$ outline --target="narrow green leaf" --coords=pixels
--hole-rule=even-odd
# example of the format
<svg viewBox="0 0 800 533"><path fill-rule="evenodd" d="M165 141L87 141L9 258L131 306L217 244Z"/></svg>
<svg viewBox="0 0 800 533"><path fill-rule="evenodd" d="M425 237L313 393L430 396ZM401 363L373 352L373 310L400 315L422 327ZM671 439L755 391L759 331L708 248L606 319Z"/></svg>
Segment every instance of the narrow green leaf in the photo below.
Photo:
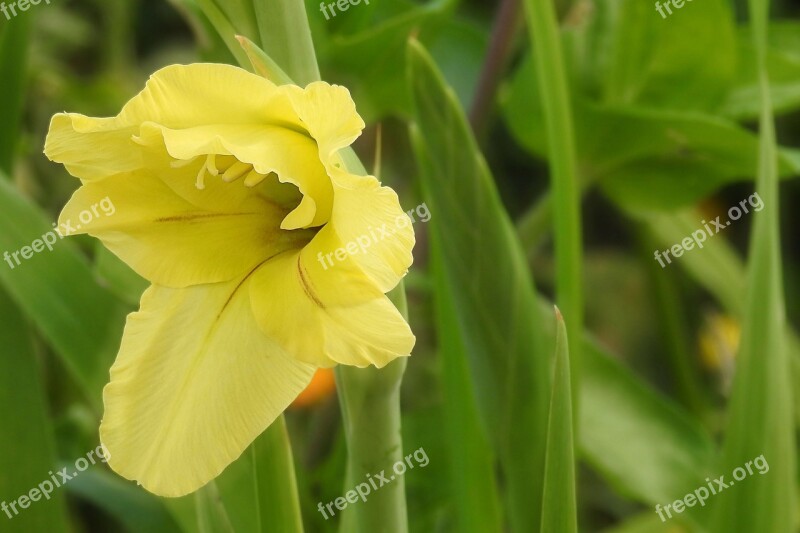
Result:
<svg viewBox="0 0 800 533"><path fill-rule="evenodd" d="M569 354L567 332L563 318L556 307L556 328L555 369L550 403L542 503L542 532L576 533L578 531L576 494L574 441L573 437L572 398L569 367Z"/></svg>
<svg viewBox="0 0 800 533"><path fill-rule="evenodd" d="M554 230L556 277L556 300L566 318L568 336L577 340L583 333L584 310L583 291L583 252L581 210L581 194L578 172L578 162L570 87L568 83L567 68L561 46L560 30L553 0L523 0L529 31L531 35L545 125L547 134L550 174L550 188L553 194L554 210ZM572 379L579 384L581 363L580 342L572 344L569 360ZM573 405L576 412L580 412L580 400L576 389Z"/></svg>
<svg viewBox="0 0 800 533"><path fill-rule="evenodd" d="M235 531L230 518L221 497L216 482L213 480L194 493L197 530L201 533L234 533Z"/></svg>
<svg viewBox="0 0 800 533"><path fill-rule="evenodd" d="M452 297L464 346L467 351L471 374L484 430L490 436L501 463L507 485L508 511L514 531L536 531L541 524L540 508L530 502L540 501L544 463L544 441L529 436L545 434L549 393L549 346L543 342L536 295L528 269L510 221L502 205L488 168L478 148L454 93L445 83L429 56L418 42L411 41L408 50L409 78L416 109L412 139L425 198L433 214L430 225L440 249L445 282Z"/></svg>
<svg viewBox="0 0 800 533"><path fill-rule="evenodd" d="M279 85L289 84L293 83L291 79L272 58L263 51L263 50L250 40L243 36L236 37L249 60L256 73Z"/></svg>
<svg viewBox="0 0 800 533"><path fill-rule="evenodd" d="M714 502L715 530L730 532L770 531L788 533L795 530L796 484L796 448L788 351L785 341L786 331L779 230L778 154L767 67L767 35L769 8L769 0L749 0L754 46L757 58L761 108L759 125L760 137L759 163L756 188L765 205L764 209L755 213L749 253L745 312L723 450L724 466L731 472L760 456L770 466L765 475L735 476L738 484L717 495L718 500Z"/></svg>
<svg viewBox="0 0 800 533"><path fill-rule="evenodd" d="M285 419L281 415L253 445L253 457L261 526L261 531L265 533L276 530L288 533L301 533L303 529L297 483L295 475L293 454Z"/></svg>
<svg viewBox="0 0 800 533"><path fill-rule="evenodd" d="M15 152L19 136L20 121L23 113L29 37L33 16L25 16L14 20L13 24L6 23L0 29L0 93L0 108L2 112L3 120L0 129L0 171L11 175Z"/></svg>
<svg viewBox="0 0 800 533"><path fill-rule="evenodd" d="M0 359L0 418L3 422L3 434L7 436L0 450L0 501L3 507L0 513L0 530L9 533L39 531L66 533L68 524L64 493L62 489L54 487L50 479L50 473L56 466L53 429L47 407L41 372L36 360L29 328L18 308L11 300L4 289L0 289L0 343L5 353ZM44 490L48 487L37 489L46 479L52 491L47 499L39 495L39 501L29 502L22 509L18 500L23 494L27 498L32 489Z"/></svg>
<svg viewBox="0 0 800 533"><path fill-rule="evenodd" d="M728 241L722 238L708 240L704 245L703 254L685 254L677 265L682 268L702 286L711 293L727 312L736 318L741 319L745 312L745 298L747 283L744 263ZM703 216L695 210L676 214L638 214L639 219L648 224L650 232L657 236L663 249L679 242L693 231L698 230L698 222ZM800 383L800 340L796 332L791 328L787 328L786 341L790 356L792 383ZM800 426L800 395L794 394L794 412L797 426Z"/></svg>
<svg viewBox="0 0 800 533"><path fill-rule="evenodd" d="M127 309L108 290L100 286L86 262L71 242L55 238L53 226L39 209L27 200L6 179L0 179L0 227L5 228L0 234L0 251L8 252L10 258L0 263L0 283L29 317L62 358L64 364L99 413L101 402L101 390L108 378L108 370L117 351ZM26 261L20 252L47 234L54 240L51 251L42 245L42 252L31 254ZM21 262L17 265L13 255L19 251L17 257ZM29 247L25 253L32 253Z"/></svg>
<svg viewBox="0 0 800 533"><path fill-rule="evenodd" d="M236 28L229 18L225 14L214 2L214 0L196 0L199 7L215 29L237 61L242 68L247 68L249 63L246 56L239 45L235 36L246 32L245 30ZM187 0L177 0L185 2Z"/></svg>
<svg viewBox="0 0 800 533"><path fill-rule="evenodd" d="M284 418L282 415L263 433L254 442L245 453L225 470L217 480L220 496L235 531L262 532L279 531L289 533L299 533L303 531L303 527L299 504L292 452Z"/></svg>
<svg viewBox="0 0 800 533"><path fill-rule="evenodd" d="M255 11L261 38L261 46L285 71L298 85L303 86L320 79L320 75L303 0L252 0Z"/></svg>
<svg viewBox="0 0 800 533"><path fill-rule="evenodd" d="M693 350L687 317L683 306L681 288L677 281L677 272L663 268L654 260L653 251L657 246L651 235L644 230L638 230L640 254L646 266L658 315L658 324L671 372L676 395L683 405L700 420L704 419L709 408L707 387L702 381L699 367Z"/></svg>
<svg viewBox="0 0 800 533"><path fill-rule="evenodd" d="M449 455L451 480L450 489L455 501L457 531L465 533L499 533L503 530L501 506L496 484L494 468L495 459L480 419L471 380L466 351L459 328L457 312L453 307L454 296L449 293L439 255L440 246L433 234L432 253L432 268L435 287L436 328L442 362L442 382L447 438L447 442L460 444L451 447Z"/></svg>

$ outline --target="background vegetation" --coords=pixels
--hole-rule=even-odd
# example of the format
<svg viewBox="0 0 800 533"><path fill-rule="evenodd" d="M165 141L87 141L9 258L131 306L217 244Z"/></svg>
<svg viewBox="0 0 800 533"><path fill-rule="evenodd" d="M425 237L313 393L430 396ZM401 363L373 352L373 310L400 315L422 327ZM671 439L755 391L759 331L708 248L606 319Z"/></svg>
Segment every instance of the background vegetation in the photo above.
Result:
<svg viewBox="0 0 800 533"><path fill-rule="evenodd" d="M431 464L405 474L409 531L574 531L614 532L707 531L797 531L795 384L800 380L800 354L795 329L800 317L797 203L800 160L800 6L785 0L772 5L769 23L765 1L697 0L663 19L649 2L628 0L560 0L551 14L543 1L371 0L327 20L313 0L305 5L322 79L348 86L368 127L354 147L365 166L398 191L405 210L426 201L433 218L418 224L414 266L406 280L410 321L418 339L400 391L405 453L424 447ZM237 7L250 2L199 0L52 0L0 24L0 252L17 250L47 232L78 181L41 155L50 116L63 110L110 117L163 65L204 61L237 63L242 53L221 28L221 19L271 53L267 21L237 15ZM91 238L74 237L14 268L0 266L0 500L11 501L97 446L101 390L118 347L125 315L136 308L145 283ZM270 455L269 431L212 485L193 496L172 500L157 499L99 464L10 521L0 513L0 531L286 531L258 487L270 473L252 467ZM313 398L286 412L305 531L337 531L340 522L323 518L316 507L344 494L347 450L337 395L323 386ZM662 269L652 251L669 247L757 190L766 205ZM751 478L663 524L653 506L668 504L763 453L771 471ZM566 324L556 321L551 302L558 301Z"/></svg>

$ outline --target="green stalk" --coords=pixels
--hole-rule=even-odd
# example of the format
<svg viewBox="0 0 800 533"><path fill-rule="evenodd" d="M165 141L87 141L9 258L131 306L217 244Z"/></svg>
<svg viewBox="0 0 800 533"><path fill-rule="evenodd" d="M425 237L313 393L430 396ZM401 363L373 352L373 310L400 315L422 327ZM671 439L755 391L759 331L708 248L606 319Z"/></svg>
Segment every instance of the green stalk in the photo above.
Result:
<svg viewBox="0 0 800 533"><path fill-rule="evenodd" d="M343 533L404 533L408 532L404 478L392 475L392 464L403 461L400 402L400 388L407 361L401 357L380 370L372 367L364 369L341 365L336 368L336 376L348 449L348 458L345 491L353 490L358 484L369 482L368 478L386 470L386 478L395 477L390 483L371 493L367 501L348 506L342 514L340 529ZM402 283L389 295L403 315L407 316L404 287Z"/></svg>
<svg viewBox="0 0 800 533"><path fill-rule="evenodd" d="M555 247L557 274L556 285L557 303L564 316L569 340L580 339L583 331L583 295L581 270L582 262L582 237L580 203L580 188L577 173L577 163L570 95L564 64L558 23L552 0L525 0L525 7L533 44L533 50L547 129L555 219ZM575 385L572 389L574 407L577 419L581 360L578 342L570 342L570 355L571 377Z"/></svg>
<svg viewBox="0 0 800 533"><path fill-rule="evenodd" d="M345 491L351 490L358 484L368 481L367 477L390 469L395 462L403 460L400 405L400 387L406 364L405 359L398 359L382 369L340 366L335 370L348 447L348 460ZM302 0L254 0L264 49L292 80L301 85L320 79L308 21ZM403 533L408 531L404 481L400 476L389 484L372 493L367 501L351 505L342 513L341 530L348 533L381 531ZM405 290L402 282L389 294L399 309L406 316ZM358 173L365 173L363 166L350 150L344 152L349 170Z"/></svg>

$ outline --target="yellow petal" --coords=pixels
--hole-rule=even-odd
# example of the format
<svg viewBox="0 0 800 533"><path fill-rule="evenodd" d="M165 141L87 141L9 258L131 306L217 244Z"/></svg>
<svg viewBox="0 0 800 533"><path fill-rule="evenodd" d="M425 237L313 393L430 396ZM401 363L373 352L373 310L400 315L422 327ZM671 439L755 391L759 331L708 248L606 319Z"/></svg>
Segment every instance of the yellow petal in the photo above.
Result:
<svg viewBox="0 0 800 533"><path fill-rule="evenodd" d="M255 438L268 427L309 383L316 368L291 357L257 328L250 306L248 279L185 289L170 289L153 286L143 296L140 311L129 316L119 355L111 370L111 381L104 390L105 413L100 428L101 441L109 451L111 468L127 479L136 480L151 492L162 496L177 497L194 491L215 477L242 453Z"/></svg>
<svg viewBox="0 0 800 533"><path fill-rule="evenodd" d="M347 246L353 243L359 244L359 249L363 248L367 252L353 255L354 260L368 277L385 293L394 288L406 273L413 261L412 250L415 243L415 237L411 221L400 206L397 194L390 188L381 186L375 178L370 176L362 177L351 175L341 175L334 183L335 198L333 211L330 223L341 241Z"/></svg>
<svg viewBox="0 0 800 533"><path fill-rule="evenodd" d="M288 210L269 201L257 191L261 186L251 189L239 184L225 184L220 177L209 177L206 188L200 192L194 185L195 166L180 169L185 176L165 181L143 172L113 176L101 181L88 182L76 191L62 212L59 222L75 229L77 233L87 233L99 238L113 252L142 276L154 283L175 288L230 280L249 271L273 255L307 241L311 237L304 231L288 232L279 230L278 225ZM104 203L115 208L104 211L97 207Z"/></svg>
<svg viewBox="0 0 800 533"><path fill-rule="evenodd" d="M313 82L303 89L290 85L280 87L288 96L294 109L308 133L318 142L322 161L328 166L331 161L331 156L338 150L351 144L361 133L364 127L364 121L358 114L349 92L346 88L321 82Z"/></svg>
<svg viewBox="0 0 800 533"><path fill-rule="evenodd" d="M141 151L131 137L139 130L132 125L121 126L116 119L104 118L92 118L77 114L55 114L52 119L45 143L45 153L49 159L64 164L69 173L76 177L87 180L99 179L122 172L130 172L143 166Z"/></svg>
<svg viewBox="0 0 800 533"><path fill-rule="evenodd" d="M150 146L159 145L162 141L171 157L181 160L188 160L200 155L211 154L233 155L240 163L228 170L234 174L225 177L227 182L247 174L250 165L260 174L276 173L282 182L295 184L305 197L297 208L287 216L281 227L285 229L305 228L322 225L329 220L333 201L333 187L325 169L319 159L317 145L312 138L293 129L271 125L244 125L212 124L176 130L149 123L143 126L139 141Z"/></svg>
<svg viewBox="0 0 800 533"><path fill-rule="evenodd" d="M148 81L144 90L125 105L119 115L119 121L124 124L140 124L146 122L153 122L172 129L183 129L212 124L261 124L286 125L293 128L300 128L296 116L283 91L268 80L240 68L228 65L195 63L188 65L172 65L155 72Z"/></svg>
<svg viewBox="0 0 800 533"><path fill-rule="evenodd" d="M362 367L370 365L382 367L398 357L410 355L415 339L407 323L390 301L372 285L359 280L346 260L322 272L307 248L301 252L287 252L268 261L254 273L251 289L251 301L259 327L291 354L300 360L323 367L341 363Z"/></svg>
<svg viewBox="0 0 800 533"><path fill-rule="evenodd" d="M117 117L97 119L73 114L58 114L53 119L45 145L45 153L52 160L64 164L72 174L85 180L104 178L117 173L135 170L143 164L141 152L132 138L139 135L140 126L148 122L174 129L182 129L213 124L244 125L275 125L305 132L283 91L269 81L239 68L218 64L169 65L153 74L142 91L125 105Z"/></svg>

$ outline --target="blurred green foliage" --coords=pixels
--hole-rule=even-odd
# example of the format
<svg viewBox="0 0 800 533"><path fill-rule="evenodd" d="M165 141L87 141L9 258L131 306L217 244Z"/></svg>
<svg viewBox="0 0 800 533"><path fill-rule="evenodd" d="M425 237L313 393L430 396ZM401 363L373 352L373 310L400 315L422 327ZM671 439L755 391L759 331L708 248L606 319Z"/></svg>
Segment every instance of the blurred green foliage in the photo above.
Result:
<svg viewBox="0 0 800 533"><path fill-rule="evenodd" d="M697 346L712 311L749 324L750 368L759 368L760 346L784 345L793 366L791 387L800 379L800 352L793 329L752 325L760 313L780 314L784 297L790 326L800 319L797 200L800 151L800 10L788 1L776 4L761 66L745 4L726 0L695 1L664 21L649 3L626 0L557 1L584 197L586 335L568 342L582 345L581 407L575 418L577 517L580 531L717 531L706 513L691 510L664 524L653 511L727 471L720 454L731 391L722 386L731 367L706 365ZM317 1L305 2L322 79L348 86L368 127L354 148L370 170L375 159L377 125L382 129L381 180L397 189L406 209L426 200L433 216L429 224L418 224L414 266L406 280L411 324L419 339L402 386L403 443L406 450L426 449L431 464L405 474L410 531L534 531L540 523L544 471L555 347L552 307L554 281L547 135L534 64L517 2L504 2L512 23L493 24L501 6L481 0L371 0L326 21ZM196 0L75 0L38 6L0 24L0 252L19 250L48 232L77 182L41 154L50 115L65 110L100 116L114 115L156 69L175 62L236 62L230 46ZM13 268L0 262L1 403L0 501L12 501L96 446L102 393L127 314L135 309L146 282L89 238L71 238ZM11 520L0 512L0 531L271 531L272 508L257 494L275 494L261 466L280 471L291 460L270 448L275 425L254 447L197 497L160 500L98 465ZM759 233L773 262L746 278L752 215L670 266L668 282L653 268L652 247L667 248L754 191L760 147L758 72L766 67L777 124L776 173L783 179L771 206L781 212L772 229ZM330 502L344 493L347 450L335 396L311 408L287 411L304 530L334 532L339 524L317 512L317 502ZM217 3L223 16L240 19L255 42L265 38L238 1ZM767 397L774 384L754 370L746 394ZM789 419L794 408L786 385L768 404ZM748 431L746 424L737 437L765 451L772 434ZM747 303L744 295L753 284L771 289L769 304ZM768 473L750 489L754 499L781 477ZM753 522L777 532L797 530L797 505L793 523ZM769 286L774 270L782 260L786 285ZM737 504L740 527L759 510ZM736 416L749 421L762 414L740 406ZM783 228L783 258L778 255L777 223ZM565 403L563 374L555 398ZM785 465L797 452L787 449Z"/></svg>

